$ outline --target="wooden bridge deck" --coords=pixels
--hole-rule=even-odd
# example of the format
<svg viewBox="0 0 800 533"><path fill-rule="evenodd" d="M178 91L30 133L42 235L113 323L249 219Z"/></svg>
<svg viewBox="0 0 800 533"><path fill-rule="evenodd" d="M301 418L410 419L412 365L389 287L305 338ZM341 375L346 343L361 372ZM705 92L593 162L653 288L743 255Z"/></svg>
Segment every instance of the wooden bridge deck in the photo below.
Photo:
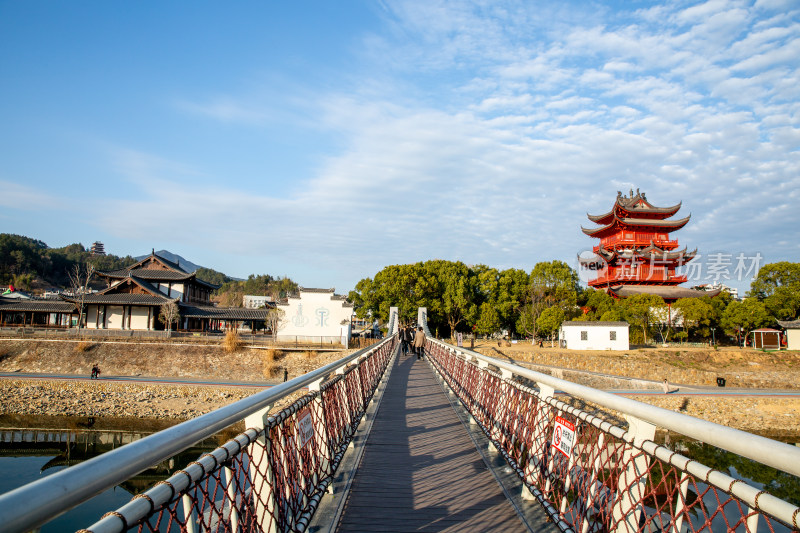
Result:
<svg viewBox="0 0 800 533"><path fill-rule="evenodd" d="M460 531L527 531L493 475L488 469L426 362L402 354L397 357L337 528L338 532Z"/></svg>

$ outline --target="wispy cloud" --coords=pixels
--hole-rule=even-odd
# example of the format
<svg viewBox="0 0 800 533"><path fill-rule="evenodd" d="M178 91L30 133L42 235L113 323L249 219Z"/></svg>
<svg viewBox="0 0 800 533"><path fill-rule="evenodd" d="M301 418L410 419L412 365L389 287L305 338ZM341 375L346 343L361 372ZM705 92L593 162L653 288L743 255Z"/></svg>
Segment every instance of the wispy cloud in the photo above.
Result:
<svg viewBox="0 0 800 533"><path fill-rule="evenodd" d="M618 190L640 187L654 203L671 204L681 201L694 218L678 238L703 250L756 250L779 259L799 250L772 242L794 242L800 211L793 208L800 190L800 111L798 102L800 25L790 3L760 1L756 3L711 1L686 7L670 4L626 12L588 10L589 3L561 9L519 2L413 1L382 4L383 28L362 36L369 48L353 60L360 64L336 83L287 94L252 88L207 98L190 96L176 104L182 111L225 123L251 125L273 121L276 113L289 113L288 123L300 119L307 130L336 139L336 150L317 156L321 162L283 198L235 181L217 187L202 165L136 151L122 152L117 159L117 170L140 188L139 199L108 201L101 209L104 223L119 234L137 232L141 238L166 231L178 233L181 239L244 258L268 254L273 264L316 264L319 277L334 268L341 289L391 263L439 257L528 269L539 260L570 259L593 243L579 231L586 214L606 211ZM186 186L194 179L205 181L202 189Z"/></svg>

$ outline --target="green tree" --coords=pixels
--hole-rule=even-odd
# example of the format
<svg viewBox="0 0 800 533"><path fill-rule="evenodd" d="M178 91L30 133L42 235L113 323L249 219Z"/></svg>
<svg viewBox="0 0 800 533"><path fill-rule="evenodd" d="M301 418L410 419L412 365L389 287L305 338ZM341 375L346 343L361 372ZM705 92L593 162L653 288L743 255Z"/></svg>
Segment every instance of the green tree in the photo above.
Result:
<svg viewBox="0 0 800 533"><path fill-rule="evenodd" d="M791 320L797 318L800 311L800 263L779 262L764 265L759 271L756 277L751 284L749 295L755 297L764 302L768 312L778 319Z"/></svg>
<svg viewBox="0 0 800 533"><path fill-rule="evenodd" d="M499 316L494 306L488 302L483 302L480 307L479 317L475 325L477 334L489 335L498 331L501 326Z"/></svg>
<svg viewBox="0 0 800 533"><path fill-rule="evenodd" d="M501 329L506 329L510 332L515 330L520 310L524 303L526 291L529 280L529 274L523 270L511 268L499 272L496 288L496 290L492 295L491 301L498 313L501 324Z"/></svg>
<svg viewBox="0 0 800 533"><path fill-rule="evenodd" d="M537 321L537 326L540 333L549 337L551 341L551 347L555 338L559 331L561 325L565 319L565 314L562 308L554 306L546 309L542 312Z"/></svg>
<svg viewBox="0 0 800 533"><path fill-rule="evenodd" d="M642 328L643 338L644 343L647 343L647 331L649 327L653 323L656 316L660 316L662 310L665 306L663 298L657 295L651 294L638 294L622 300L622 307L625 317L629 323Z"/></svg>
<svg viewBox="0 0 800 533"><path fill-rule="evenodd" d="M465 264L461 262L440 261L438 265L439 269L437 274L442 288L442 313L449 327L451 337L455 335L457 327L463 323L471 323L475 321L478 309L476 303L478 279Z"/></svg>
<svg viewBox="0 0 800 533"><path fill-rule="evenodd" d="M587 295L585 306L589 309L588 318L591 320L598 320L608 311L614 308L615 304L615 299L604 290L587 289L586 294Z"/></svg>
<svg viewBox="0 0 800 533"><path fill-rule="evenodd" d="M714 309L707 297L702 298L683 298L679 299L672 305L672 309L681 315L683 319L683 323L687 333L693 329L698 330L701 328L706 328L710 326L714 317Z"/></svg>
<svg viewBox="0 0 800 533"><path fill-rule="evenodd" d="M753 329L767 326L773 323L774 319L769 313L764 303L755 298L750 297L742 301L732 301L727 307L722 317L721 325L728 334L736 337L738 342L741 343L748 333Z"/></svg>
<svg viewBox="0 0 800 533"><path fill-rule="evenodd" d="M547 262L540 262L535 265L530 274L519 319L517 323L518 331L530 335L535 339L538 332L538 318L545 309L556 305L563 310L566 315L572 313L575 307L580 287L577 273L565 263L558 260Z"/></svg>

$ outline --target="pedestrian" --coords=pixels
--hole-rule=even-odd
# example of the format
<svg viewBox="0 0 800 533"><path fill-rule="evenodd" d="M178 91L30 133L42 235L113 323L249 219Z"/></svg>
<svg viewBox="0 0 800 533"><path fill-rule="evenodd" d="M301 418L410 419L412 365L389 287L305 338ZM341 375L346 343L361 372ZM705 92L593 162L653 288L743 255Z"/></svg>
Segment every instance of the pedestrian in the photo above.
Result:
<svg viewBox="0 0 800 533"><path fill-rule="evenodd" d="M403 329L404 349L404 354L408 355L411 350L411 344L413 340L413 329L409 324Z"/></svg>
<svg viewBox="0 0 800 533"><path fill-rule="evenodd" d="M426 341L426 337L421 326L419 326L414 338L413 343L414 348L418 359L423 359L424 355L424 346Z"/></svg>
<svg viewBox="0 0 800 533"><path fill-rule="evenodd" d="M283 373L283 382L286 382L288 379L288 369L285 367L284 366Z"/></svg>

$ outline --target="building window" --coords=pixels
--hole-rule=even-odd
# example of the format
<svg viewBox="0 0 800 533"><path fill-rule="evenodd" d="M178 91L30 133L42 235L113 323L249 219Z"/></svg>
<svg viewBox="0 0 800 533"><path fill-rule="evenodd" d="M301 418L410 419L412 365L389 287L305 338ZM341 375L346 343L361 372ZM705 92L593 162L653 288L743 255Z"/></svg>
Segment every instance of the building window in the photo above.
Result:
<svg viewBox="0 0 800 533"><path fill-rule="evenodd" d="M581 331L581 340L584 341L588 340L588 331Z"/></svg>
<svg viewBox="0 0 800 533"><path fill-rule="evenodd" d="M612 341L616 341L617 339L616 331L610 331L610 340Z"/></svg>

